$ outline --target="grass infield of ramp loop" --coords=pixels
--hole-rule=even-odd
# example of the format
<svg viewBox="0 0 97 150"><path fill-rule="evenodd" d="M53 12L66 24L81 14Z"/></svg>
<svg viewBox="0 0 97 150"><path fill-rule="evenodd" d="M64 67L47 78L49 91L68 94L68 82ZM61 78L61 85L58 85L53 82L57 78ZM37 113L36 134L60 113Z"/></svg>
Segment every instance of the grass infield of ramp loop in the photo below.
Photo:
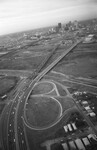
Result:
<svg viewBox="0 0 97 150"><path fill-rule="evenodd" d="M36 85L33 90L31 94L31 95L42 94L46 94L53 90L54 86L53 83L44 81L45 82L41 82L37 84Z"/></svg>
<svg viewBox="0 0 97 150"><path fill-rule="evenodd" d="M50 97L46 97L47 96L43 97L34 97L31 99L29 99L28 104L26 108L26 117L29 124L31 124L32 128L41 128L39 129L43 128L48 127L54 123L59 119L62 114L62 109L61 104L55 99Z"/></svg>

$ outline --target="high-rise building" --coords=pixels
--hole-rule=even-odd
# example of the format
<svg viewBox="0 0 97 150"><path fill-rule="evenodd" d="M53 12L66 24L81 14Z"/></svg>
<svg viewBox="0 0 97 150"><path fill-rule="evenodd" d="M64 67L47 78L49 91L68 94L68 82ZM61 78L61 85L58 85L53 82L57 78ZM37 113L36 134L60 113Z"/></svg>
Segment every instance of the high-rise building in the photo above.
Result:
<svg viewBox="0 0 97 150"><path fill-rule="evenodd" d="M79 29L78 28L79 25L77 20L76 20L73 22L75 29Z"/></svg>
<svg viewBox="0 0 97 150"><path fill-rule="evenodd" d="M55 30L58 34L59 30L59 27L57 26L56 25Z"/></svg>
<svg viewBox="0 0 97 150"><path fill-rule="evenodd" d="M62 27L61 23L58 23L58 28L60 29Z"/></svg>

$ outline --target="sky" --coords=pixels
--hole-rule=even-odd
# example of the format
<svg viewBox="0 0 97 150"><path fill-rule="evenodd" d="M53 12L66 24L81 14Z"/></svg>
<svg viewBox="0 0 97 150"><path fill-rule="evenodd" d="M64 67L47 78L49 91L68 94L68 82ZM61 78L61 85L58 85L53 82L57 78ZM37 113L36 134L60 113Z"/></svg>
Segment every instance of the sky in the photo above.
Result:
<svg viewBox="0 0 97 150"><path fill-rule="evenodd" d="M60 22L64 23L71 20L81 20L91 18L96 18L97 16L97 0L0 0L0 35L17 32L27 30L53 25L57 25L58 22Z"/></svg>

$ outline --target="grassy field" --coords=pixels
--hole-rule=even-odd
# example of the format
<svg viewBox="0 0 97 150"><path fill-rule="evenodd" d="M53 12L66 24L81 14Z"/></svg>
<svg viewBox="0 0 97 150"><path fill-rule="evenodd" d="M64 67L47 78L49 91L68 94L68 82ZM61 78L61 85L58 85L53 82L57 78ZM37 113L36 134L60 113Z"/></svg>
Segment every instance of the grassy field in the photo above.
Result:
<svg viewBox="0 0 97 150"><path fill-rule="evenodd" d="M63 109L63 114L66 110L70 110L68 109L73 108L74 104L75 106L73 99L69 97L59 97L57 98L58 100L61 104Z"/></svg>
<svg viewBox="0 0 97 150"><path fill-rule="evenodd" d="M31 94L31 95L40 94L44 94L49 92L53 89L53 85L51 83L47 82L41 82L35 86Z"/></svg>
<svg viewBox="0 0 97 150"><path fill-rule="evenodd" d="M97 44L90 44L90 48L89 45L89 44L85 46L85 43L83 46L83 44L81 45L80 46L75 48L74 51L75 52L72 52L63 59L54 69L56 71L58 71L68 75L79 76L85 77L89 77L97 79L97 68L96 70L97 66Z"/></svg>
<svg viewBox="0 0 97 150"><path fill-rule="evenodd" d="M61 97L62 96L66 96L67 94L65 90L66 89L64 89L58 84L56 84L58 91Z"/></svg>
<svg viewBox="0 0 97 150"><path fill-rule="evenodd" d="M58 103L54 100L51 98L44 96L46 97L42 97L38 96L40 97L34 97L31 99L29 99L26 112L26 115L28 119L28 121L32 126L33 127L39 128L46 127L50 125L56 121L59 117L60 116L60 112L61 112L59 103Z"/></svg>
<svg viewBox="0 0 97 150"><path fill-rule="evenodd" d="M96 93L97 93L97 88L95 87L93 87L81 84L73 82L66 81L62 82L62 84L70 88L67 89L72 93L74 92L72 91L83 91L81 92L86 91Z"/></svg>
<svg viewBox="0 0 97 150"><path fill-rule="evenodd" d="M37 97L35 102L34 103L34 98L32 102L32 99L29 104L28 104L30 108L29 110L31 110L31 114L34 114L34 116L30 115L31 117L31 119L29 119L34 121L30 123L34 123L34 127L36 125L37 128L39 122L39 128L41 124L42 125L41 127L45 126L43 125L48 125L53 121L55 121L59 114L59 110L57 105L54 105L56 104L50 101L47 101L47 99L45 99L45 97L43 98L41 98L37 99ZM46 129L48 130L29 130L27 127L27 130L28 140L31 147L34 147L35 150L43 150L43 147L40 146L42 142L46 141L47 140L55 139L63 135L64 136L66 135L62 129L60 132L63 133L59 135L59 132L57 136L57 131L60 130L65 123L66 119L71 115L66 113L59 123L58 123L54 126L51 128ZM71 98L67 97L65 98L57 98L58 100L61 104L63 108L63 112L64 112L68 109L73 107L74 105L74 104ZM35 104L37 100L39 104L36 108ZM36 124L33 122L37 121ZM32 111L36 110L35 111L35 112ZM57 113L56 111L57 108ZM27 116L27 111L26 114ZM46 102L44 101L46 100ZM41 104L40 102L41 100ZM32 139L32 143L31 141ZM32 119L33 118L35 119Z"/></svg>
<svg viewBox="0 0 97 150"><path fill-rule="evenodd" d="M9 77L1 77L0 80L0 100L4 100L2 98L3 95L7 95L11 90L12 92L12 90L16 85L19 79L16 77L11 77L7 76Z"/></svg>
<svg viewBox="0 0 97 150"><path fill-rule="evenodd" d="M33 54L32 57L30 53L28 58L28 56L14 57L13 56L9 58L5 58L0 61L0 69L9 69L12 70L10 69L15 70L29 70L36 69L46 57L47 56L39 56L33 57Z"/></svg>

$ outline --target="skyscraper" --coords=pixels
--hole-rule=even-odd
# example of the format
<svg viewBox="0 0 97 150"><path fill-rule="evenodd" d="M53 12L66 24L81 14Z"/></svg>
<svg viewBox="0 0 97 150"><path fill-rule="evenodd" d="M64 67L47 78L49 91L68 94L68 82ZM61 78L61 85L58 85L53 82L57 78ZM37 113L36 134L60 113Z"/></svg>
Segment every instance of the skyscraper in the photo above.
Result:
<svg viewBox="0 0 97 150"><path fill-rule="evenodd" d="M58 23L58 28L60 29L62 27L61 23Z"/></svg>

